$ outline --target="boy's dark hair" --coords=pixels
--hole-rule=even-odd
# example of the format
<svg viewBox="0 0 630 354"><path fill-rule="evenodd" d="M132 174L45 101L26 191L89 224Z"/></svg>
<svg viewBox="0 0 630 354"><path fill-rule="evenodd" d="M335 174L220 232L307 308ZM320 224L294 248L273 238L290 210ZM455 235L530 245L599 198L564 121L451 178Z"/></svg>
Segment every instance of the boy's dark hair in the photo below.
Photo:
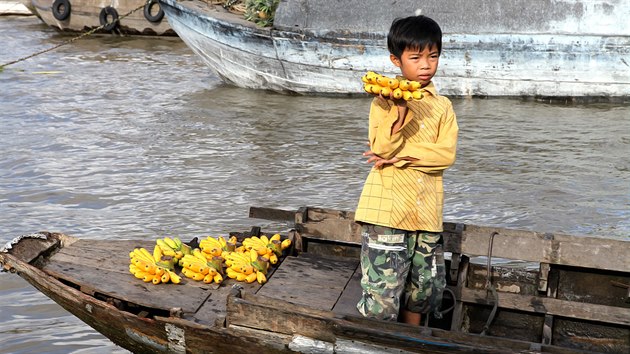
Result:
<svg viewBox="0 0 630 354"><path fill-rule="evenodd" d="M436 46L439 54L441 54L442 44L442 31L438 24L432 19L422 15L417 16L412 16L404 18L398 18L393 21L387 38L388 51L399 59L405 49L417 49L421 51L427 47Z"/></svg>

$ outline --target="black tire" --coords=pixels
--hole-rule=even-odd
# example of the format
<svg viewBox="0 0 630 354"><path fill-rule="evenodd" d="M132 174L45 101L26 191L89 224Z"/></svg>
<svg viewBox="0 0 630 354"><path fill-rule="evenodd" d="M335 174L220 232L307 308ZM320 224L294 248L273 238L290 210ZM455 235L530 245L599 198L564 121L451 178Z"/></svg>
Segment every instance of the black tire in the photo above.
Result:
<svg viewBox="0 0 630 354"><path fill-rule="evenodd" d="M118 26L118 21L117 21L119 17L116 9L110 6L107 6L100 11L99 17L99 21L105 31L111 31ZM113 17L112 18L112 22L107 22L109 16Z"/></svg>
<svg viewBox="0 0 630 354"><path fill-rule="evenodd" d="M156 23L160 23L164 16L164 13L160 5L157 0L150 0L144 7L144 16L149 22ZM158 6L158 12L154 15L151 13L154 6Z"/></svg>
<svg viewBox="0 0 630 354"><path fill-rule="evenodd" d="M71 5L69 0L55 0L52 5L52 13L55 19L59 20L60 21L66 20L70 15L71 11Z"/></svg>

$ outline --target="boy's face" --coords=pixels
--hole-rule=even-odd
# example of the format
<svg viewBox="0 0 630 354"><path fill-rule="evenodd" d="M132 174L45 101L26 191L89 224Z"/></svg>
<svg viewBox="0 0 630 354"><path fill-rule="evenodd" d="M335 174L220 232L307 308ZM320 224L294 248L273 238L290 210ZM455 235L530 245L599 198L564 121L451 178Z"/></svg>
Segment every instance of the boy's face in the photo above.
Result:
<svg viewBox="0 0 630 354"><path fill-rule="evenodd" d="M430 47L428 46L421 51L418 49L412 49L408 48L404 50L400 58L397 57L392 54L390 56L392 63L401 69L401 73L406 79L420 82L424 86L428 84L436 73L439 61L439 53L436 45Z"/></svg>

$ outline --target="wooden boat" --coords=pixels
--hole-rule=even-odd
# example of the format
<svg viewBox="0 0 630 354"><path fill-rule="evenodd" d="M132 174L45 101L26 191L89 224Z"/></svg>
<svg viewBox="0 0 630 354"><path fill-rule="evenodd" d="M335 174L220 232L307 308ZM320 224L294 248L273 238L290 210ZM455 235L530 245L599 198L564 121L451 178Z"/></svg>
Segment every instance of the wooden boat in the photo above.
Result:
<svg viewBox="0 0 630 354"><path fill-rule="evenodd" d="M261 219L292 221L292 229L283 235L293 240L293 249L273 268L265 285L240 283L229 279L220 285L207 285L189 280L179 284L145 284L128 273L128 253L135 247L153 247L151 240L84 240L58 233L44 232L18 238L0 253L0 263L4 269L19 275L56 302L120 346L133 352L214 353L287 353L291 352L346 353L352 352L383 353L629 353L630 346L630 242L603 238L583 237L450 223L445 223L444 249L451 253L447 273L451 297L445 295L443 319L429 316L422 327L362 318L354 307L360 294L359 229L350 212L317 208L301 208L297 211L251 207L249 216ZM528 262L526 267L498 260L517 259ZM260 232L254 227L251 232L237 235L243 237ZM475 262L478 256L487 257L487 262Z"/></svg>
<svg viewBox="0 0 630 354"><path fill-rule="evenodd" d="M44 23L63 32L85 32L104 26L96 33L107 33L125 35L177 36L175 32L171 29L157 0L128 0L124 1L108 0L31 0L34 10Z"/></svg>
<svg viewBox="0 0 630 354"><path fill-rule="evenodd" d="M630 76L625 57L630 49L630 28L626 14L630 12L630 3L601 1L600 5L584 6L577 0L572 8L567 1L545 0L533 6L530 1L520 0L489 8L485 0L420 3L414 0L397 0L394 6L381 0L350 0L342 2L317 0L282 0L278 5L272 27L260 27L224 9L201 0L159 0L172 27L194 52L223 80L240 87L306 94L350 95L363 93L360 77L370 70L391 76L399 73L389 60L386 44L386 35L392 20L420 10L440 23L444 32L444 49L439 70L434 81L442 94L451 96L582 97L608 100L627 99Z"/></svg>
<svg viewBox="0 0 630 354"><path fill-rule="evenodd" d="M33 13L25 1L15 0L0 0L0 16L29 16L33 15Z"/></svg>

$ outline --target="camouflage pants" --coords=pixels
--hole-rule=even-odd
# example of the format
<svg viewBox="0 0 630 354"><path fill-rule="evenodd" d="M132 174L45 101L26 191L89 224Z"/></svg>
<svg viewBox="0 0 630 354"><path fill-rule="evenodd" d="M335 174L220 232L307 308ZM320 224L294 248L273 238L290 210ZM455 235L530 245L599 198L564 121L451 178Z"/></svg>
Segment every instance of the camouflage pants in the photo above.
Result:
<svg viewBox="0 0 630 354"><path fill-rule="evenodd" d="M361 263L362 274L361 285L363 290L362 297L357 305L357 309L366 317L395 321L398 317L401 301L407 310L418 313L426 313L432 310L438 312L442 301L442 294L446 285L444 259L439 233L425 232L414 232L367 224L363 224L362 229L362 238Z"/></svg>

